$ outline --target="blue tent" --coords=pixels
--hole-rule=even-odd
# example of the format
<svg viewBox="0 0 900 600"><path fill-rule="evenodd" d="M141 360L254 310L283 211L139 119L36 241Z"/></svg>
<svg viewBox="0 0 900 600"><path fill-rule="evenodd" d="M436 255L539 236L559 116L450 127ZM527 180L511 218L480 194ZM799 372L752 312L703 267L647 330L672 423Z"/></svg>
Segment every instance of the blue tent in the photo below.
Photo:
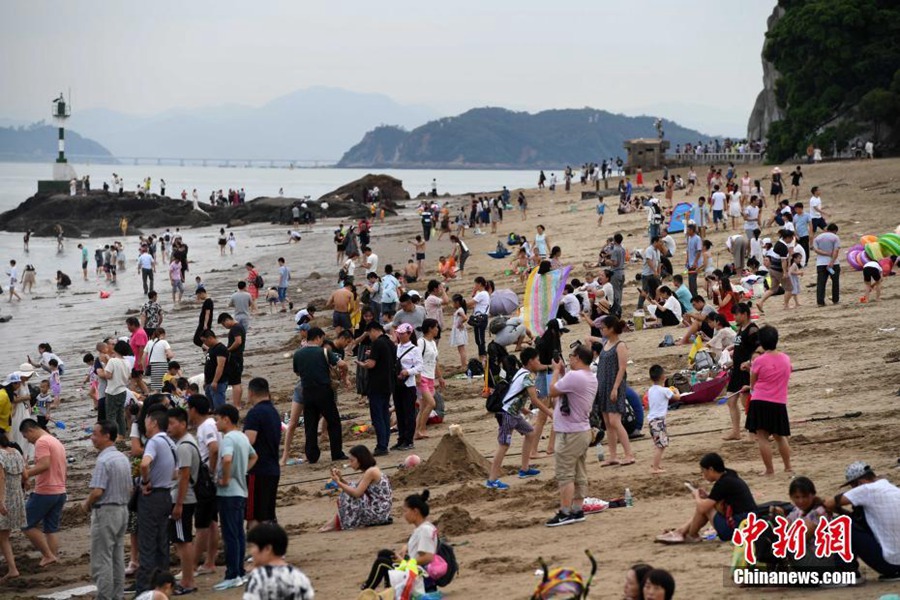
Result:
<svg viewBox="0 0 900 600"><path fill-rule="evenodd" d="M674 207L668 227L668 233L677 233L685 231L685 222L690 219L690 215L692 208L692 204L685 202L683 202L678 204Z"/></svg>

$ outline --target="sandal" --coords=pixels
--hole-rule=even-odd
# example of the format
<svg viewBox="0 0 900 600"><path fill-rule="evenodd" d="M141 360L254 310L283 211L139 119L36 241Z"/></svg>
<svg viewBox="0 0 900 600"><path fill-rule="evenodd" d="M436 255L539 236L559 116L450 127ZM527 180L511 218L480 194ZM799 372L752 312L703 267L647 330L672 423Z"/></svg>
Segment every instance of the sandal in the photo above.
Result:
<svg viewBox="0 0 900 600"><path fill-rule="evenodd" d="M627 466L635 464L636 460L636 459L633 458L629 460L625 460L620 462L620 466Z"/></svg>
<svg viewBox="0 0 900 600"><path fill-rule="evenodd" d="M657 536L656 535L655 542L669 545L685 543L685 537L681 534L675 530L672 530Z"/></svg>
<svg viewBox="0 0 900 600"><path fill-rule="evenodd" d="M610 460L602 462L600 466L603 468L608 467L619 466L621 463L617 460Z"/></svg>

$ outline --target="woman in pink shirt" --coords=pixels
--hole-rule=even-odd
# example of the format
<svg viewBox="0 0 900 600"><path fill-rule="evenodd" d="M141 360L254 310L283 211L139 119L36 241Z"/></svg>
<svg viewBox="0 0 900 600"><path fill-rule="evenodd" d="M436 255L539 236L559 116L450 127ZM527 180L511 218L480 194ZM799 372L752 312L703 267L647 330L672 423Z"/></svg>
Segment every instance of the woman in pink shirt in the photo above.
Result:
<svg viewBox="0 0 900 600"><path fill-rule="evenodd" d="M790 435L790 424L787 411L787 390L792 368L790 358L785 354L776 350L778 339L778 330L771 326L763 326L758 333L758 339L763 353L752 361L749 387L744 387L751 393L745 428L756 435L761 457L765 467L764 475L769 476L774 474L772 449L768 440L770 435L774 438L785 467L785 472L792 472L788 439Z"/></svg>

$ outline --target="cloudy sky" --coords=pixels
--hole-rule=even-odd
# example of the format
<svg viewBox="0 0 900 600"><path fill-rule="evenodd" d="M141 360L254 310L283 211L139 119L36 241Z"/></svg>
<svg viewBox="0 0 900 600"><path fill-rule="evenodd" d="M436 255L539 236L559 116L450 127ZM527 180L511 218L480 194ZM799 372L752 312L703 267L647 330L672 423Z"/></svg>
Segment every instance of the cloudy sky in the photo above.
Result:
<svg viewBox="0 0 900 600"><path fill-rule="evenodd" d="M523 110L590 106L629 114L669 112L686 124L714 133L742 133L762 80L760 54L766 22L776 0L698 0L558 1L462 0L441 3L405 0L325 2L321 1L157 0L150 2L29 0L3 2L0 35L1 118L44 119L51 99L61 90L72 89L76 108L100 107L147 115L174 108L193 108L231 103L259 105L296 89L319 85L386 94L401 103L426 105L448 115L476 106L494 105Z"/></svg>

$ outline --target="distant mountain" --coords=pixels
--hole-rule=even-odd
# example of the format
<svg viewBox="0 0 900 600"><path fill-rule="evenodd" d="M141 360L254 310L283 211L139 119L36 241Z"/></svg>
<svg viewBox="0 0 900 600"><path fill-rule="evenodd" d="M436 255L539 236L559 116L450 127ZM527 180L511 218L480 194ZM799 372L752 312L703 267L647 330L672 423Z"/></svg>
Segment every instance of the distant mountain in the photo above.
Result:
<svg viewBox="0 0 900 600"><path fill-rule="evenodd" d="M393 168L553 168L624 155L623 140L643 137L656 137L653 117L630 117L590 108L543 111L535 114L515 112L501 108L481 108L468 111L458 116L439 119L409 131L397 126L381 126L367 133L360 142L347 151L338 163L340 167ZM704 134L666 121L664 134L673 146L708 138Z"/></svg>
<svg viewBox="0 0 900 600"><path fill-rule="evenodd" d="M103 109L76 110L70 121L74 128L104 142L116 156L191 158L335 160L367 131L382 123L394 123L407 127L416 127L438 115L426 107L401 105L385 95L358 93L336 88L312 87L277 98L260 107L226 104L210 108L170 110L153 116L136 116Z"/></svg>
<svg viewBox="0 0 900 600"><path fill-rule="evenodd" d="M58 128L40 122L28 126L16 127L0 127L0 161L7 162L44 162L56 160L58 152ZM82 154L98 157L99 162L103 162L103 157L107 157L111 163L113 159L111 153L104 146L93 140L82 136L67 128L65 141L67 154Z"/></svg>

